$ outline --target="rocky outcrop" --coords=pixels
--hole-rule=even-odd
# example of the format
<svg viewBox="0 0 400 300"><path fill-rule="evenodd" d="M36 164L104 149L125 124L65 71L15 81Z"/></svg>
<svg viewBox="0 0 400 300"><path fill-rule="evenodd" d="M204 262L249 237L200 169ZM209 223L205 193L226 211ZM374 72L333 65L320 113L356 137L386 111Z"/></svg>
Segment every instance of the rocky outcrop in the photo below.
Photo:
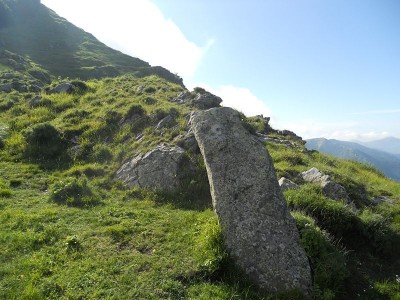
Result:
<svg viewBox="0 0 400 300"><path fill-rule="evenodd" d="M180 187L184 181L188 179L190 175L196 172L196 168L192 161L186 156L184 150L179 147L170 147L163 145L161 145L146 153L138 155L131 159L119 168L115 176L117 179L121 180L129 187L135 187L146 188L164 191L172 191Z"/></svg>
<svg viewBox="0 0 400 300"><path fill-rule="evenodd" d="M346 201L346 203L350 203L351 201L345 188L340 184L331 180L330 176L325 174L316 168L314 167L301 173L301 178L302 177L304 181L311 183L316 183L321 185L323 193L326 197L336 200L342 199Z"/></svg>
<svg viewBox="0 0 400 300"><path fill-rule="evenodd" d="M281 177L278 182L280 187L282 191L284 191L292 189L297 189L300 187L297 184L290 180L284 177Z"/></svg>
<svg viewBox="0 0 400 300"><path fill-rule="evenodd" d="M308 295L311 285L310 267L304 251L299 243L299 236L295 223L288 210L286 202L278 184L272 160L265 146L245 129L241 123L239 113L230 108L216 108L193 114L190 122L205 162L210 185L214 209L219 218L228 252L235 262L261 289L272 292L294 289L299 289Z"/></svg>

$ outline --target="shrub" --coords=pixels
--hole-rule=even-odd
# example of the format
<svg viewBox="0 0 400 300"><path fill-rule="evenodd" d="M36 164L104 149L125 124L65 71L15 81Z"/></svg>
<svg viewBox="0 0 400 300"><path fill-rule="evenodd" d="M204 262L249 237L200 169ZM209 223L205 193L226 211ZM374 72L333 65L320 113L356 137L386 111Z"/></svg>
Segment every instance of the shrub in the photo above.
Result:
<svg viewBox="0 0 400 300"><path fill-rule="evenodd" d="M146 97L141 100L144 104L149 105L153 105L157 103L157 100L155 98L148 96Z"/></svg>
<svg viewBox="0 0 400 300"><path fill-rule="evenodd" d="M68 236L65 241L65 243L66 249L68 253L74 252L78 252L79 251L83 248L80 241L79 240L77 236Z"/></svg>
<svg viewBox="0 0 400 300"><path fill-rule="evenodd" d="M78 80L73 80L75 81L71 81L71 83L75 88L75 93L80 94L84 94L87 90L88 92L89 88L86 84L85 82Z"/></svg>
<svg viewBox="0 0 400 300"><path fill-rule="evenodd" d="M10 189L8 185L1 179L0 180L0 198L9 198L11 195L12 194Z"/></svg>
<svg viewBox="0 0 400 300"><path fill-rule="evenodd" d="M146 114L145 110L144 109L141 105L135 105L137 104L133 105L128 109L127 115L126 113L126 118L130 118L136 115L142 116Z"/></svg>
<svg viewBox="0 0 400 300"><path fill-rule="evenodd" d="M156 92L156 88L155 88L151 86L147 87L144 89L144 92L148 93L152 93Z"/></svg>
<svg viewBox="0 0 400 300"><path fill-rule="evenodd" d="M95 162L108 162L112 160L113 159L113 155L111 149L107 146L103 144L98 144L93 147L92 160Z"/></svg>
<svg viewBox="0 0 400 300"><path fill-rule="evenodd" d="M53 159L63 153L66 147L66 142L62 137L60 132L52 125L48 123L41 123L34 126L25 132L25 140L27 144L26 150L26 154L30 157L41 160Z"/></svg>
<svg viewBox="0 0 400 300"><path fill-rule="evenodd" d="M92 190L86 178L67 178L66 179L56 183L52 186L50 196L50 200L51 200L59 204L65 204L69 206L80 207L87 207L95 205L99 203L98 198Z"/></svg>
<svg viewBox="0 0 400 300"><path fill-rule="evenodd" d="M328 234L315 225L315 223L313 219L300 212L293 212L292 214L295 219L300 235L300 242L309 258L310 263L312 270L314 285L314 293L316 299L334 299L336 294L340 293L343 288L345 279L348 275L348 271L346 267L346 260L344 254L334 246Z"/></svg>

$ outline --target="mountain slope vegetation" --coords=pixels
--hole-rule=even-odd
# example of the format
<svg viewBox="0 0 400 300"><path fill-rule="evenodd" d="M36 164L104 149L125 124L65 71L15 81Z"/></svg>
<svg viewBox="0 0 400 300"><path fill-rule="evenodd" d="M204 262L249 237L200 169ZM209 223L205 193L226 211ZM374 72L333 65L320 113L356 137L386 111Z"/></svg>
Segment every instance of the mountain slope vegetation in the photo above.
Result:
<svg viewBox="0 0 400 300"><path fill-rule="evenodd" d="M156 74L178 84L182 84L182 79L161 67L151 67L147 62L134 58L108 47L99 41L92 35L75 26L59 16L36 0L0 0L0 50L4 49L30 59L41 66L54 76L58 76L84 79L117 76L127 72L142 76Z"/></svg>
<svg viewBox="0 0 400 300"><path fill-rule="evenodd" d="M26 25L17 23L10 25L23 8L32 6L27 15L38 9L44 14L29 22L46 22L57 19L64 27L80 31L42 6L37 0L20 1L0 0L0 36L2 51L0 68L0 299L301 299L297 291L285 291L274 296L258 290L234 264L224 246L222 233L212 207L208 181L202 156L195 150L185 152L197 169L196 175L173 191L167 192L126 186L114 176L122 164L139 154L143 154L161 144L173 146L181 143L188 136L190 112L200 110L190 102L176 101L184 94L191 100L207 92L199 88L190 93L179 81L158 73L138 74L138 65L124 69L109 57L103 61L103 54L109 51L115 59L115 52L108 50L87 65L74 47L61 50L71 53L70 60L78 59L74 68L68 68L54 57L41 58L34 45L26 43L22 52L16 46L21 36L16 30ZM300 138L288 132L273 130L264 117L243 117L243 125L253 134L263 139L273 159L278 177L284 176L298 184L300 189L286 191L285 195L298 229L313 272L313 294L316 299L396 299L400 297L400 262L398 256L400 245L400 184L387 178L371 166L307 150ZM353 205L324 197L320 186L304 182L298 174L315 166L346 188ZM118 73L86 73L85 67L98 63L100 67L112 62ZM48 46L53 37L39 34L43 28L30 32ZM137 60L122 56L130 62Z"/></svg>
<svg viewBox="0 0 400 300"><path fill-rule="evenodd" d="M190 185L172 193L163 193L135 188L129 190L113 177L126 159L149 150L162 143L174 145L187 133L187 115L196 108L170 101L183 91L182 87L155 76L142 78L127 75L117 78L79 82L84 89L70 94L47 94L44 89L41 100L33 105L30 101L35 95L29 92L0 93L1 102L12 96L13 106L1 110L1 190L0 194L1 282L0 296L4 299L119 299L124 298L193 299L269 299L268 295L256 290L232 264L224 251L216 218L212 211L208 184L201 157L192 154L192 159L197 162L200 174ZM307 151L298 140L292 140L293 147L273 142L267 144L279 176L285 176L302 185L300 189L284 192L297 222L305 249L313 263L316 298L343 299L359 294L376 300L399 294L397 274L399 262L395 254L399 246L400 185L387 179L371 167ZM345 186L356 205L357 211L341 202L324 198L319 187L302 182L298 174L314 165ZM243 118L244 125L253 132L266 127L264 118ZM154 129L166 115L174 115L174 126ZM372 203L371 198L384 196L391 200L377 205ZM272 130L269 136L278 139L288 139ZM128 118L138 112L142 115L141 121ZM46 142L39 140L44 134Z"/></svg>

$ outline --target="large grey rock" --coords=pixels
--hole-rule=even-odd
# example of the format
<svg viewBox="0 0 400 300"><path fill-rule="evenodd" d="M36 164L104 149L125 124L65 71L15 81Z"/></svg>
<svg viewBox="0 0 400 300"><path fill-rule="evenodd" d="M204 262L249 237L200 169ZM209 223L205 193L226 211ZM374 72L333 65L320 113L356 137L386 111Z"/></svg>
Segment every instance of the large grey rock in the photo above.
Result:
<svg viewBox="0 0 400 300"><path fill-rule="evenodd" d="M297 189L300 187L297 184L290 180L284 177L281 177L278 182L280 187L282 191L284 191L292 189Z"/></svg>
<svg viewBox="0 0 400 300"><path fill-rule="evenodd" d="M170 147L163 145L161 145L143 155L143 154L138 155L130 160L120 167L116 174L116 178L121 180L129 187L136 187L147 188L166 191L172 191L180 187L187 178L196 171L196 168L192 161L186 156L184 150L178 146Z"/></svg>
<svg viewBox="0 0 400 300"><path fill-rule="evenodd" d="M345 200L345 202L350 204L351 200L345 188L340 184L332 180L331 180L330 176L325 174L316 168L314 167L310 169L301 173L301 176L305 182L320 184L321 185L323 194L327 197L336 200Z"/></svg>
<svg viewBox="0 0 400 300"><path fill-rule="evenodd" d="M227 249L237 266L244 270L248 275L260 288L270 292L275 292L293 289L301 289L307 296L311 286L311 271L306 255L299 243L299 235L295 223L288 210L286 202L278 184L272 160L266 148L259 140L244 129L240 120L239 113L230 108L215 108L206 111L193 114L190 122L205 162L210 185L214 209L219 218Z"/></svg>

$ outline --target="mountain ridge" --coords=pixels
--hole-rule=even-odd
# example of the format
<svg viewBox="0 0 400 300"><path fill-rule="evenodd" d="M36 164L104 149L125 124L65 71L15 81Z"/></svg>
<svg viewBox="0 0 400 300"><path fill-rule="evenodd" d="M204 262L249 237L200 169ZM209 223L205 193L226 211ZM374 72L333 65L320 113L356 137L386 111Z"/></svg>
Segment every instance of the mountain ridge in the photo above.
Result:
<svg viewBox="0 0 400 300"><path fill-rule="evenodd" d="M364 163L370 164L382 171L387 176L395 180L400 181L400 161L399 157L393 154L379 150L367 147L361 144L354 142L340 141L340 140L321 138L315 138L313 139L308 139L306 145L307 149L315 150L341 158L355 160Z"/></svg>
<svg viewBox="0 0 400 300"><path fill-rule="evenodd" d="M148 63L140 59L132 57L109 47L97 40L92 34L88 33L72 24L36 0L0 0L0 15L3 21L0 25L0 50L4 49L30 59L41 66L55 76L85 79L96 78L113 77L127 73L132 73L140 77L154 74L178 84L183 85L182 79L178 76L159 66L152 66Z"/></svg>

